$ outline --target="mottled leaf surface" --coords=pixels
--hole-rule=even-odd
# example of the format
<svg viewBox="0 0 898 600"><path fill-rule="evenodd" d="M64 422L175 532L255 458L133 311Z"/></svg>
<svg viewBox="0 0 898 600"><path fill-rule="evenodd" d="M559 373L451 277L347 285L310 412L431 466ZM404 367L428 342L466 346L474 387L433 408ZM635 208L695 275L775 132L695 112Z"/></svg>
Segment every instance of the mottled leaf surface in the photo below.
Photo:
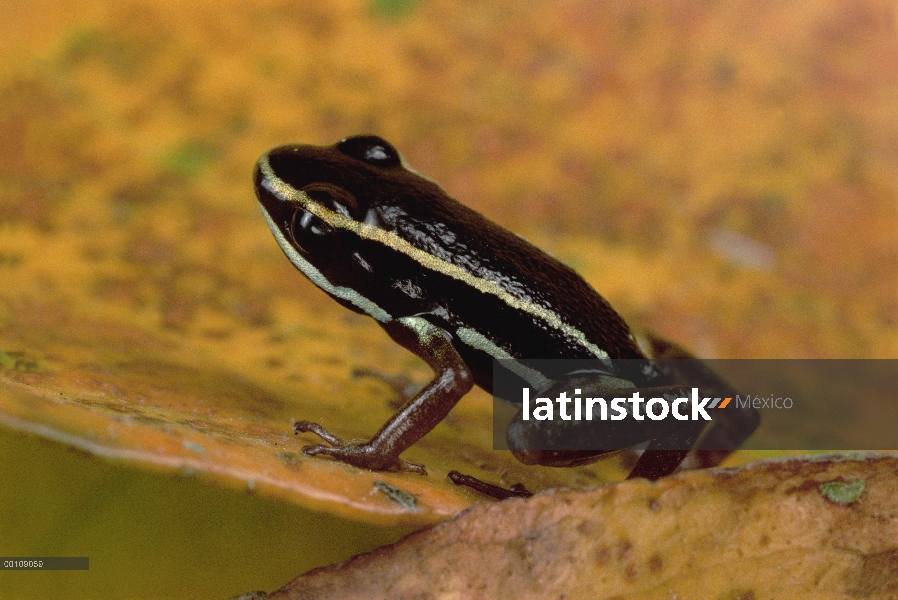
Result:
<svg viewBox="0 0 898 600"><path fill-rule="evenodd" d="M829 1L805 5L610 3L589 2L405 3L399 8L350 0L308 3L269 0L232 6L140 0L4 3L0 34L0 411L0 423L138 466L208 474L214 482L359 519L385 523L429 524L471 505L476 497L449 485L443 475L452 468L501 483L523 482L531 489L586 486L608 480L607 466L583 470L531 469L491 450L487 398L473 393L406 456L431 468L430 477L371 473L298 454L314 437L293 438L293 419L314 419L346 438L368 439L388 417L397 395L381 381L350 377L360 368L427 381L424 364L395 346L371 321L349 314L302 279L279 252L256 209L250 178L254 162L268 147L289 142L331 143L351 133L374 132L389 138L415 167L443 184L452 195L572 264L626 316L708 357L895 357L898 331L895 177L896 42L893 7L872 2Z"/></svg>
<svg viewBox="0 0 898 600"><path fill-rule="evenodd" d="M803 599L894 598L898 593L898 458L881 456L764 462L737 469L685 473L657 482L631 481L584 491L548 491L532 498L478 506L450 520L344 564L312 571L269 596L270 600L382 598L567 598L663 600L672 598ZM864 490L850 502L834 502L822 486L862 484Z"/></svg>

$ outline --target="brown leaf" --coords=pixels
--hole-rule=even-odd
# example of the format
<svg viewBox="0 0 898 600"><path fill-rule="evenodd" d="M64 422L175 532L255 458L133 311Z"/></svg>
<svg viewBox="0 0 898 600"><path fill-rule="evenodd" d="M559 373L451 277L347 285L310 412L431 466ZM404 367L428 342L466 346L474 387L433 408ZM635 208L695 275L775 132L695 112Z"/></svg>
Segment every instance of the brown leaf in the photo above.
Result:
<svg viewBox="0 0 898 600"><path fill-rule="evenodd" d="M114 3L54 3L54 10L35 10L30 3L6 3L0 29L0 185L0 422L106 456L156 468L209 473L212 481L358 519L385 523L430 524L474 503L476 497L445 482L451 468L499 483L524 482L530 489L592 485L609 479L604 466L573 470L532 469L490 449L488 405L482 393L466 396L446 421L407 452L407 459L428 465L431 477L370 473L298 453L315 438L290 434L292 419L315 419L344 437L369 438L388 417L395 394L378 382L350 378L357 367L426 380L428 371L369 322L354 317L304 281L281 255L257 211L250 183L253 163L266 148L290 141L328 143L350 134L381 129L422 171L444 183L453 195L569 261L620 310L705 356L896 356L895 207L891 178L894 143L895 41L892 11L882 3L825 1L808 13L772 3L749 11L762 28L743 27L745 6L686 1L673 19L664 4L539 3L525 10L473 3L463 14L445 0L421 3L414 20L384 36L383 24L361 10L263 0L222 11L217 3L161 3L132 0Z"/></svg>
<svg viewBox="0 0 898 600"><path fill-rule="evenodd" d="M252 205L244 218L220 216L219 226L231 229L231 235L254 240L221 261L172 260L163 242L150 244L136 232L92 231L93 242L75 233L22 231L2 241L15 245L22 261L6 275L0 293L0 424L48 437L101 456L160 470L207 474L212 482L357 520L381 524L426 525L455 514L480 498L446 480L446 472L455 469L496 482L524 482L531 489L591 485L621 474L613 463L572 470L526 467L507 453L492 451L490 399L482 390L468 395L441 425L403 455L409 460L427 465L430 475L374 473L329 460L306 457L300 449L319 440L312 435L294 436L290 425L297 419L316 420L347 440L371 437L393 412L398 393L380 378L352 376L360 368L388 375L409 374L420 386L431 376L422 362L396 345L372 321L351 315L304 281L281 256ZM217 233L211 230L169 243L214 247ZM156 226L178 228L177 218L155 210L149 218ZM271 260L254 259L256 248L266 248ZM97 256L122 256L109 267ZM93 252L76 253L69 249L92 244Z"/></svg>
<svg viewBox="0 0 898 600"><path fill-rule="evenodd" d="M349 598L569 598L616 599L722 598L731 599L782 598L897 598L898 592L898 461L894 456L869 455L853 459L837 458L761 462L737 469L685 473L658 482L630 481L586 491L552 490L527 499L478 506L448 521L412 535L397 544L353 559L345 564L311 571L270 596L270 600Z"/></svg>

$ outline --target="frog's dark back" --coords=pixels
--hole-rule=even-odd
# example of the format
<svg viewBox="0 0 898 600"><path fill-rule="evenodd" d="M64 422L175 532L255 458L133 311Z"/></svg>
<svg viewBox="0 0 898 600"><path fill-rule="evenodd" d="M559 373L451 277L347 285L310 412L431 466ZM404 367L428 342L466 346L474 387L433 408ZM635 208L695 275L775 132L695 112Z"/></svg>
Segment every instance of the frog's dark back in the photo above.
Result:
<svg viewBox="0 0 898 600"><path fill-rule="evenodd" d="M393 317L422 315L452 333L455 347L468 363L486 363L503 351L515 358L642 358L625 322L576 272L518 236L448 196L438 185L399 164L375 165L347 156L333 147L287 146L272 150L266 156L275 174L296 190L323 184L344 190L357 201L357 220L395 235L420 253L413 253L349 231L338 231L339 244L329 243L326 252L316 258L319 265L332 265L326 274L335 285L350 286L365 298L372 298ZM352 256L361 256L371 269L348 268ZM462 332L476 332L465 341L459 339ZM283 211L278 218L287 222L293 216ZM258 189L263 177L257 168L256 183ZM488 341L479 344L471 341L479 335ZM284 207L267 209L274 215ZM491 371L487 364L480 364L480 370Z"/></svg>

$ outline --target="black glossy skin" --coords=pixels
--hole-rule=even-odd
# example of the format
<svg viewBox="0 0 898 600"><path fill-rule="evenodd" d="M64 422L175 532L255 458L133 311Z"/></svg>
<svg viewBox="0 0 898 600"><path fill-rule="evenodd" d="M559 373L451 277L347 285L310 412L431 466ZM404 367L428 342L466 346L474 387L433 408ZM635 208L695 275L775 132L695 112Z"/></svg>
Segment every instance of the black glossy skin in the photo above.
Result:
<svg viewBox="0 0 898 600"><path fill-rule="evenodd" d="M510 231L500 227L447 195L438 185L406 169L400 164L374 165L346 156L337 147L285 146L268 152L270 163L279 176L298 190L314 184L319 193L354 197L353 218L396 233L420 249L459 266L477 276L492 280L516 297L539 304L557 313L613 358L644 358L630 334L629 327L607 302L574 271ZM306 257L333 283L355 289L394 316L418 315L451 332L461 325L478 331L515 358L597 358L558 330L550 329L530 315L512 310L498 299L478 291L446 275L421 268L415 261L378 243L341 230L324 238L291 227L294 207L284 204L260 187L261 174L257 168L254 179L261 203L306 250ZM492 392L492 357L455 340L453 345L473 371L476 384ZM353 257L359 254L369 269ZM361 311L339 299L350 310Z"/></svg>
<svg viewBox="0 0 898 600"><path fill-rule="evenodd" d="M381 138L360 135L328 147L291 145L273 149L261 158L253 178L262 209L300 258L312 265L334 286L350 289L390 315L377 321L396 341L426 359L438 376L405 406L366 444L349 446L314 423L299 422L295 430L315 432L331 445L306 448L309 454L326 454L364 468L424 471L400 460L399 454L434 427L474 383L492 392L492 362L497 349L513 358L599 358L598 352L610 358L644 358L625 322L604 299L575 272L526 241L449 197L438 185L403 167L397 151ZM293 190L300 190L333 212L394 234L428 257L435 257L477 278L498 284L507 296L484 292L442 268L426 268L407 253L312 215L271 184L276 178ZM673 471L686 454L650 450L637 465L635 476L657 477ZM520 452L521 460L559 466L589 462L595 455ZM514 305L515 300L530 303L558 317L569 327L582 333L588 345L571 332L547 325L545 318ZM495 347L489 352L459 338L460 328L475 331ZM649 382L637 374L625 374L629 386L640 389L671 384L663 377ZM651 434L697 437L700 432L682 429ZM357 302L331 294L343 306L364 314ZM646 432L629 432L633 444L647 440ZM560 374L550 373L547 378L557 382Z"/></svg>

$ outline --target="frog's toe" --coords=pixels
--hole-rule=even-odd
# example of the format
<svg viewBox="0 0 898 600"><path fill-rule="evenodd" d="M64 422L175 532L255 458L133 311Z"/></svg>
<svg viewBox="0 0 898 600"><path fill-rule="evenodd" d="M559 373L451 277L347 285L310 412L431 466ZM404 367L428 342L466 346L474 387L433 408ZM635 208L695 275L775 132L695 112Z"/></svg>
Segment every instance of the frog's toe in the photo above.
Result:
<svg viewBox="0 0 898 600"><path fill-rule="evenodd" d="M324 445L309 445L303 447L302 450L303 453L308 456L315 456L321 454L327 455L329 450L335 450L332 447Z"/></svg>
<svg viewBox="0 0 898 600"><path fill-rule="evenodd" d="M376 471L411 472L427 476L427 470L421 465L404 461L398 458L380 455L372 451L370 447L363 445L346 445L339 447L335 447L323 445L311 445L303 448L303 453L309 456L328 456L336 460L361 468Z"/></svg>
<svg viewBox="0 0 898 600"><path fill-rule="evenodd" d="M425 476L428 474L424 466L419 464L409 462L397 459L398 465L397 471L410 472L418 474Z"/></svg>
<svg viewBox="0 0 898 600"><path fill-rule="evenodd" d="M294 424L293 429L295 434L310 432L316 434L331 446L339 448L344 446L345 444L341 439L331 434L321 426L316 423L308 421L298 421ZM324 446L309 446L306 448L327 448Z"/></svg>

